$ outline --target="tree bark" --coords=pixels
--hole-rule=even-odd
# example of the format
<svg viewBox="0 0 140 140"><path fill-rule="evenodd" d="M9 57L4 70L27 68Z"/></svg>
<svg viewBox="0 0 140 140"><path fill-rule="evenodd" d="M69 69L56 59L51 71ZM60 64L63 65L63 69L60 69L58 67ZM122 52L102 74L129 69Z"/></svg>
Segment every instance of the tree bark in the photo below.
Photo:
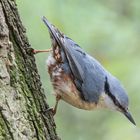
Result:
<svg viewBox="0 0 140 140"><path fill-rule="evenodd" d="M35 63L35 59L33 55L29 50L30 46L27 38L25 29L22 24L18 13L16 5L14 0L0 0L0 140L57 140L59 139L56 133L56 127L51 112L44 113L44 109L47 109L48 107L44 93L44 91L41 86L40 78L38 74L37 68Z"/></svg>

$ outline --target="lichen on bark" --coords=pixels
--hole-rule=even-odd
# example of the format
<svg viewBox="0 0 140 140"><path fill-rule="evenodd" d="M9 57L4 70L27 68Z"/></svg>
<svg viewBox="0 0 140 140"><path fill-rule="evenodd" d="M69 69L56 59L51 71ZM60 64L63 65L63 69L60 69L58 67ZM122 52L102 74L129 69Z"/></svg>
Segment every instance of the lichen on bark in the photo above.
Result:
<svg viewBox="0 0 140 140"><path fill-rule="evenodd" d="M30 46L27 38L25 29L22 24L18 14L17 8L15 2L11 0L0 0L0 139L7 139L20 140L24 139L31 140L55 140L59 139L56 133L56 127L53 118L52 113L48 112L44 114L44 109L48 108L44 91L41 86L40 77L38 73L33 54L28 52L28 48L30 48Z"/></svg>

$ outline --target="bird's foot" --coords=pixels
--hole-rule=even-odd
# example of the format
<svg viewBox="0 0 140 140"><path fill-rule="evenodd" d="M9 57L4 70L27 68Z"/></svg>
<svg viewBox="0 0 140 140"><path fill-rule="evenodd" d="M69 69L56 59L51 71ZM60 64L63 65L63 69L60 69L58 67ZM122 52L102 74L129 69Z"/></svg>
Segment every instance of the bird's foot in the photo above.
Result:
<svg viewBox="0 0 140 140"><path fill-rule="evenodd" d="M56 114L56 110L52 107L49 108L44 110L43 112L46 113L51 112L53 116Z"/></svg>

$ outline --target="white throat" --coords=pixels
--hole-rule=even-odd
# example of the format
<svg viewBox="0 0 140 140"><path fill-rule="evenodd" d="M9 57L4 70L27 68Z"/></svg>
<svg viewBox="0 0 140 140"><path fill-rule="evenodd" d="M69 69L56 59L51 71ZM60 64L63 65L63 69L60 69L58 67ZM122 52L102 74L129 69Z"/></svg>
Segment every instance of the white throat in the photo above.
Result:
<svg viewBox="0 0 140 140"><path fill-rule="evenodd" d="M102 94L99 100L98 105L99 108L107 108L113 110L117 110L117 108L113 101L112 100L106 93L102 93Z"/></svg>

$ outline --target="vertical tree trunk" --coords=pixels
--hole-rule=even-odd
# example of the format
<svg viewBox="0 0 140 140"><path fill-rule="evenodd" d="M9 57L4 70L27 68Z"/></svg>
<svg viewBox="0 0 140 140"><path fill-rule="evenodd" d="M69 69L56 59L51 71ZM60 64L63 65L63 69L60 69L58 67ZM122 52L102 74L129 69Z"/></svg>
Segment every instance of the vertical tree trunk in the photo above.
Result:
<svg viewBox="0 0 140 140"><path fill-rule="evenodd" d="M57 140L59 139L56 133L55 128L55 124L51 113L42 113L44 109L48 108L45 97L43 89L41 87L40 77L39 77L33 54L27 51L30 46L25 33L26 33L25 29L22 24L18 14L17 8L14 0L0 0L0 140L32 140Z"/></svg>

